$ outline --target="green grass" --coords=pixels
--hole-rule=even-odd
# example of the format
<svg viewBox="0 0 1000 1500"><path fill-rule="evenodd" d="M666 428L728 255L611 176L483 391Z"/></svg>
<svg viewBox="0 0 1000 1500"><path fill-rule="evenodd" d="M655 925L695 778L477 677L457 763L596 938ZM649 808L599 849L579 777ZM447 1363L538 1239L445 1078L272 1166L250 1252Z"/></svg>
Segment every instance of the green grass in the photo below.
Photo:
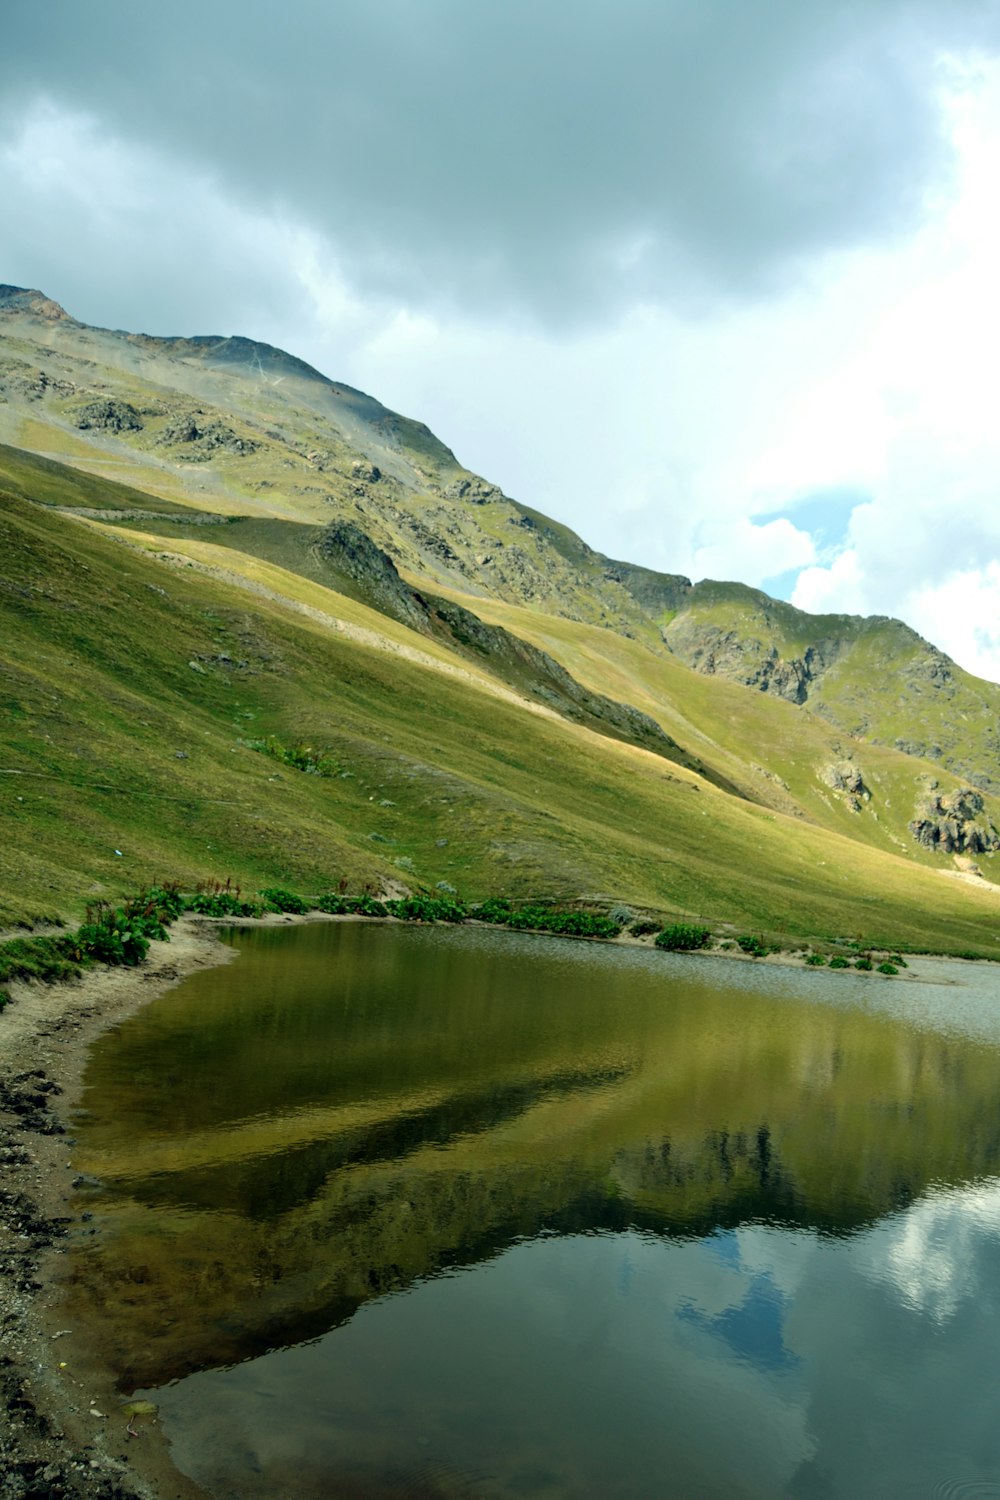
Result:
<svg viewBox="0 0 1000 1500"><path fill-rule="evenodd" d="M605 895L673 920L696 919L769 934L824 938L853 934L872 947L925 945L1000 955L997 899L824 829L732 797L642 751L523 708L440 648L414 637L414 656L400 654L410 633L312 584L315 598L371 636L350 636L292 607L305 584L285 574L289 605L124 546L101 530L7 495L0 509L0 547L6 563L0 641L4 672L0 791L0 921L8 925L57 913L79 917L86 902L174 876L188 887L222 874L252 891L274 886L302 892L396 881L416 892L445 881L473 901L501 890L522 904L542 896L564 902ZM308 746L344 769L331 777L313 775L248 748L246 740Z"/></svg>
<svg viewBox="0 0 1000 1500"><path fill-rule="evenodd" d="M809 689L809 704L849 736L857 735L881 745L903 747L996 794L1000 792L998 718L1000 714L1000 686L974 677L949 661L901 621L880 617L813 615L740 584L707 581L697 585L667 629L668 642L687 661L712 631L742 642L741 672L763 665L773 648L784 661L803 658L809 647L826 647L832 663Z"/></svg>
<svg viewBox="0 0 1000 1500"><path fill-rule="evenodd" d="M856 841L902 856L913 863L941 869L942 859L917 845L907 827L930 775L939 779L943 790L960 785L960 780L943 769L881 745L852 741L819 715L775 697L692 671L675 659L656 654L645 645L573 620L561 619L491 600L476 600L475 607L484 618L499 623L556 656L585 685L650 712L683 747L758 802L779 812L802 817ZM821 772L833 761L855 758L873 794L859 813L825 784ZM1000 798L987 798L989 816L1000 826ZM992 862L988 857L979 862L987 872Z"/></svg>

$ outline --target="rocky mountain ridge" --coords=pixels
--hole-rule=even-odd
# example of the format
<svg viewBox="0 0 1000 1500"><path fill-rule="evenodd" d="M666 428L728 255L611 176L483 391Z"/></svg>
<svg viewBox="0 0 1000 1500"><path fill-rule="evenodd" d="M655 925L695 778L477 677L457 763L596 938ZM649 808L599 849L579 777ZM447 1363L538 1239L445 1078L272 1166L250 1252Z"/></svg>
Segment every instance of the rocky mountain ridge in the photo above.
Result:
<svg viewBox="0 0 1000 1500"><path fill-rule="evenodd" d="M243 337L159 337L98 329L80 323L42 292L0 286L0 439L127 481L175 503L189 515L241 517L250 525L354 526L418 592L458 592L474 615L477 599L492 600L599 627L670 655L692 669L817 712L832 726L852 736L936 762L981 791L1000 792L1000 688L972 677L901 622L878 617L811 616L747 586L667 575L596 552L570 530L466 469L424 425L393 413L369 395L327 377L292 355ZM282 564L295 566L288 537L278 547ZM380 608L375 580L369 577L367 601Z"/></svg>

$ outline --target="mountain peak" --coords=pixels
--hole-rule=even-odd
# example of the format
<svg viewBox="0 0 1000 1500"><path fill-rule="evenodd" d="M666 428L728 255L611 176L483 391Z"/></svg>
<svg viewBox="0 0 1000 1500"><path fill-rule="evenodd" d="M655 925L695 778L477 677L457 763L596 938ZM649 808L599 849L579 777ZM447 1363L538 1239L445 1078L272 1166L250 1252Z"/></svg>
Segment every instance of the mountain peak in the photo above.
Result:
<svg viewBox="0 0 1000 1500"><path fill-rule="evenodd" d="M13 313L28 313L52 322L65 321L71 323L76 323L62 306L37 289L29 289L7 284L0 284L0 312Z"/></svg>

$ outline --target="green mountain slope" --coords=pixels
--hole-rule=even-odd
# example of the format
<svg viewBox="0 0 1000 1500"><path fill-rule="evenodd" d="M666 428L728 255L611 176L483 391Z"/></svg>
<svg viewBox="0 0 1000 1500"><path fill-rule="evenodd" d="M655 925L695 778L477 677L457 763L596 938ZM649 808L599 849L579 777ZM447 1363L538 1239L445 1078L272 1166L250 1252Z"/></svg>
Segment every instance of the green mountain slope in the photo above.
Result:
<svg viewBox="0 0 1000 1500"><path fill-rule="evenodd" d="M39 293L0 286L0 440L0 505L4 527L5 798L13 829L0 874L7 892L0 919L28 918L145 873L321 883L341 878L576 898L599 894L654 908L814 935L862 931L926 945L928 910L943 913L933 944L951 949L989 946L994 893L969 870L989 871L1000 844L996 726L1000 689L968 676L897 621L809 616L740 585L699 583L602 557L572 532L469 473L430 431L280 351L239 338L164 339L85 327ZM315 744L337 768L336 776L307 777L250 747L272 737L277 745Z"/></svg>
<svg viewBox="0 0 1000 1500"><path fill-rule="evenodd" d="M318 892L344 879L432 887L442 879L472 898L498 891L566 898L613 896L642 907L785 932L1000 953L998 895L731 795L654 754L600 735L516 696L488 673L354 601L262 562L225 578L208 564L121 539L101 523L76 517L0 492L0 552L4 558L0 647L4 685L0 809L0 921L10 922L79 909L85 900L174 873L186 881L229 876L249 886L276 880ZM307 743L323 753L333 775L304 774L252 748L271 735L279 744Z"/></svg>
<svg viewBox="0 0 1000 1500"><path fill-rule="evenodd" d="M689 666L810 707L850 735L893 746L910 755L935 761L984 790L1000 792L1000 686L973 677L900 621L882 617L809 614L743 585L703 582L689 590L682 607L663 629L663 638L672 651Z"/></svg>
<svg viewBox="0 0 1000 1500"><path fill-rule="evenodd" d="M606 558L570 531L466 470L430 430L279 350L241 337L158 338L86 327L39 292L0 285L0 439L69 462L195 512L297 521L314 525L349 519L419 583L591 623L674 653L688 666L815 709L841 730L938 763L982 790L1000 791L1000 687L975 679L897 620L809 615L739 584L699 583Z"/></svg>

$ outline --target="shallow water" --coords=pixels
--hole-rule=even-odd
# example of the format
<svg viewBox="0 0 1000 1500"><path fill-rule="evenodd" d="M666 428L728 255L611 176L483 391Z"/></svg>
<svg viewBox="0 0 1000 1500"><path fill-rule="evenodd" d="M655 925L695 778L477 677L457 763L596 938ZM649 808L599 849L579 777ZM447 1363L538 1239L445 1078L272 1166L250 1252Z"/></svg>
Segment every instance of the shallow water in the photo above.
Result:
<svg viewBox="0 0 1000 1500"><path fill-rule="evenodd" d="M90 1059L76 1152L98 1233L75 1247L70 1306L92 1326L125 1391L157 1401L180 1468L221 1497L761 1497L1000 1496L1000 975L988 966L925 964L926 980L777 969L482 930L335 924L235 933L238 961L190 980L100 1040Z"/></svg>

